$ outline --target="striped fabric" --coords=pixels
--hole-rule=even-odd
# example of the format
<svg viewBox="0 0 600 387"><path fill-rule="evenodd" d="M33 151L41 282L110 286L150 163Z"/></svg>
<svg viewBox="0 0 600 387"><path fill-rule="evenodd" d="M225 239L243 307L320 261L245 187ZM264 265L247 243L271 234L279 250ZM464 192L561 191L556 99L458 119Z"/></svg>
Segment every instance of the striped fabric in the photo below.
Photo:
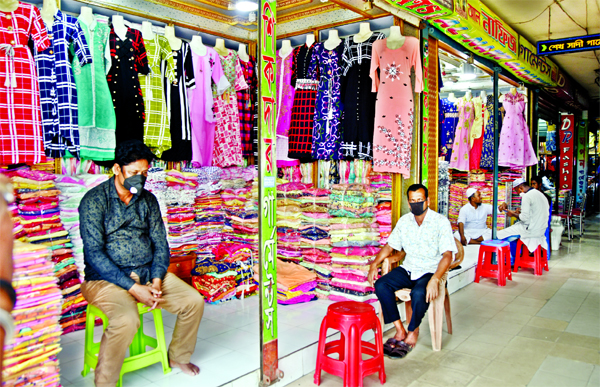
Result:
<svg viewBox="0 0 600 387"><path fill-rule="evenodd" d="M170 132L169 119L162 80L161 69L161 61L167 62L165 75L171 83L175 81L175 68L173 60L173 56L171 48L166 38L155 33L153 40L144 40L150 71L149 75L140 75L139 79L144 100L146 117L144 127L144 143L152 149L156 156L161 157L163 152L171 148L171 136Z"/></svg>
<svg viewBox="0 0 600 387"><path fill-rule="evenodd" d="M35 49L39 52L48 48L50 44L45 28L38 9L32 5L24 3L19 3L18 8L12 12L0 12L0 164L27 163L37 163L45 161L40 113L40 105L38 79L34 60L30 50L27 46L30 36L33 41Z"/></svg>
<svg viewBox="0 0 600 387"><path fill-rule="evenodd" d="M74 156L79 157L80 146L79 141L77 90L69 56L69 46L73 44L75 54L81 66L92 63L92 57L83 31L76 18L57 10L49 36L51 44L47 49L36 55L40 89L45 152L48 157L58 158L64 156L67 149Z"/></svg>

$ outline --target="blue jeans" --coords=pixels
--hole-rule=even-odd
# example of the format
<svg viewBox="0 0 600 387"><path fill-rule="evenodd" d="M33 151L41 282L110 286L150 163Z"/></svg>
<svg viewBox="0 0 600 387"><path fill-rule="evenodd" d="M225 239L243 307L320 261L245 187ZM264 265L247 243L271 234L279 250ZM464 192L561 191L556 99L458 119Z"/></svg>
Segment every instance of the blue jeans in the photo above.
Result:
<svg viewBox="0 0 600 387"><path fill-rule="evenodd" d="M433 274L434 273L428 273L416 280L411 280L410 275L405 269L399 266L382 277L375 282L375 291L381 305L385 324L392 323L400 319L400 315L397 306L395 292L401 289L411 289L411 295L412 317L408 327L408 331L413 331L419 327L424 316L428 309L429 305L426 301L427 285Z"/></svg>

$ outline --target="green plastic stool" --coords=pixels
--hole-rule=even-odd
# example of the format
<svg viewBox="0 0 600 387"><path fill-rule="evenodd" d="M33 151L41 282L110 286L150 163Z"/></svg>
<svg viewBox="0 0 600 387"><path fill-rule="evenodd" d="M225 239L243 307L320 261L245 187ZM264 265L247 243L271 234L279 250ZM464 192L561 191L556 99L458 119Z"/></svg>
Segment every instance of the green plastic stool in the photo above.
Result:
<svg viewBox="0 0 600 387"><path fill-rule="evenodd" d="M163 370L164 374L170 373L171 369L169 365L167 349L165 342L165 337L161 309L155 309L151 311L148 307L141 303L137 304L140 317L140 326L130 346L130 356L125 359L121 370L117 387L122 387L122 378L125 373L132 372L149 366L156 363L161 362L163 366ZM84 366L82 373L84 377L89 373L91 369L96 369L98 361L98 355L100 347L100 342L94 342L94 333L95 321L97 317L101 319L103 324L103 332L108 324L108 318L101 310L89 303L87 309L85 337ZM148 312L152 312L154 319L157 339L146 335L143 333L143 315ZM147 346L152 347L152 350L146 351Z"/></svg>

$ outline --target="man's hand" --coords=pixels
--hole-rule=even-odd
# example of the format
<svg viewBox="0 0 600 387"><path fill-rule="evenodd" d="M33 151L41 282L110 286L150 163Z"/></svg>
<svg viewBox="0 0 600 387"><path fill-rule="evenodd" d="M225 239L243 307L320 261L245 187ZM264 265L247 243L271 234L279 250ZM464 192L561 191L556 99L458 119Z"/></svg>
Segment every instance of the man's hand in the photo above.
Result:
<svg viewBox="0 0 600 387"><path fill-rule="evenodd" d="M508 206L507 203L501 203L498 208L499 210L503 212L507 210Z"/></svg>
<svg viewBox="0 0 600 387"><path fill-rule="evenodd" d="M142 303L147 306L152 308L156 307L159 303L165 301L157 295L157 290L150 286L145 285L141 285L136 283L129 289L129 293L134 296L137 301Z"/></svg>
<svg viewBox="0 0 600 387"><path fill-rule="evenodd" d="M439 291L439 279L434 276L432 276L432 277L428 283L427 287L426 302L430 302L434 300L437 298Z"/></svg>
<svg viewBox="0 0 600 387"><path fill-rule="evenodd" d="M463 246L466 246L468 243L466 237L462 236L461 238L461 242Z"/></svg>
<svg viewBox="0 0 600 387"><path fill-rule="evenodd" d="M162 284L162 280L159 278L154 278L152 281L152 285L150 285L150 290L156 299L157 298L161 298L162 296L162 289L161 291ZM158 307L158 302L155 301L154 306L153 304L152 309L157 308L157 307L160 309L159 305Z"/></svg>
<svg viewBox="0 0 600 387"><path fill-rule="evenodd" d="M368 281L369 283L373 288L375 280L375 276L377 275L377 270L378 272L377 266L375 266L371 265L369 270L368 277Z"/></svg>

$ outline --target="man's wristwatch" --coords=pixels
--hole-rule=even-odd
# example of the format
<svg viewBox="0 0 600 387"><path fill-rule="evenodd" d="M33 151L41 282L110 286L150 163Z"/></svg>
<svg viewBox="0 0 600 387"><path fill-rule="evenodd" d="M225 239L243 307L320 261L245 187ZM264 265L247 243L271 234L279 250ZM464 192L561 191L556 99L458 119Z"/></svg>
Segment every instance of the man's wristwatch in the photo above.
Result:
<svg viewBox="0 0 600 387"><path fill-rule="evenodd" d="M2 279L0 279L0 290L3 290L9 297L11 301L13 308L16 303L16 293L12 285L12 283L6 280Z"/></svg>

